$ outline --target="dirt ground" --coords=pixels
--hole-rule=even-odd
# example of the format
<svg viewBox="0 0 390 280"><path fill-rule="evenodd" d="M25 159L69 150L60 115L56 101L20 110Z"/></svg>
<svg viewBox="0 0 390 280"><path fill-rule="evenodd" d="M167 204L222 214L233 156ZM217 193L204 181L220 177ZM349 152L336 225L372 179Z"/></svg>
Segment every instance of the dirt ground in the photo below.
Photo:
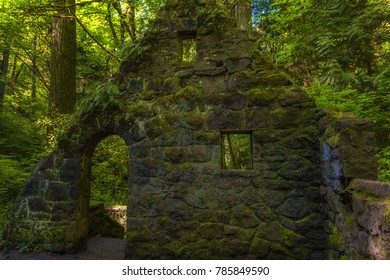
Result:
<svg viewBox="0 0 390 280"><path fill-rule="evenodd" d="M63 255L59 254L37 253L21 253L17 251L11 250L13 251L4 252L0 251L0 260L117 260L124 259L124 240L120 239L98 237L94 237L88 240L88 249L87 251L75 254L67 254Z"/></svg>

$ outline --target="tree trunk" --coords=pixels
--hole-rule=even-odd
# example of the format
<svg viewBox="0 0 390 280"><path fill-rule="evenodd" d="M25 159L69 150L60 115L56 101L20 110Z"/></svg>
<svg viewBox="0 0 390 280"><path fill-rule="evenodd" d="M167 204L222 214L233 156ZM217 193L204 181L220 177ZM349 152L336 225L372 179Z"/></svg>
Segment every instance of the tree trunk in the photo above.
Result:
<svg viewBox="0 0 390 280"><path fill-rule="evenodd" d="M66 114L73 112L76 101L76 21L73 15L75 12L75 0L56 0L57 10L57 15L53 17L52 24L51 70L50 71L51 77L49 105L49 114L59 113Z"/></svg>
<svg viewBox="0 0 390 280"><path fill-rule="evenodd" d="M9 49L5 49L3 52L3 58L1 63L0 76L0 111L2 111L3 107L4 98L5 94L6 82L6 78L7 76L9 63L10 51Z"/></svg>
<svg viewBox="0 0 390 280"><path fill-rule="evenodd" d="M131 38L133 42L135 42L137 38L136 33L135 14L135 9L134 0L127 0L127 8L126 12L129 22L129 33Z"/></svg>
<svg viewBox="0 0 390 280"><path fill-rule="evenodd" d="M120 24L120 37L121 41L120 43L121 45L124 44L125 38L125 33L127 28L126 27L127 25L125 21L125 17L123 13L121 4L119 0L116 0L112 2L112 4L114 8L117 12L119 16Z"/></svg>
<svg viewBox="0 0 390 280"><path fill-rule="evenodd" d="M108 4L107 5L107 14L106 18L108 22L113 38L114 39L115 47L120 47L119 39L118 39L113 22L112 23L111 8L111 3L110 3Z"/></svg>
<svg viewBox="0 0 390 280"><path fill-rule="evenodd" d="M237 27L240 29L248 32L248 34L252 34L252 1L250 0L237 0L235 6L235 16Z"/></svg>

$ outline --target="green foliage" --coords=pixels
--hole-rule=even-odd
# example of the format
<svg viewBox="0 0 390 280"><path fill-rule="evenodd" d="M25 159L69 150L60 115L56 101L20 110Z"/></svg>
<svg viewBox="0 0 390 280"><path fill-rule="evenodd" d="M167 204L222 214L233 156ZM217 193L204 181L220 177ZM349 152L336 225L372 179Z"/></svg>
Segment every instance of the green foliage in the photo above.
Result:
<svg viewBox="0 0 390 280"><path fill-rule="evenodd" d="M377 157L379 168L379 173L378 177L379 181L390 183L390 146L387 147L378 152Z"/></svg>
<svg viewBox="0 0 390 280"><path fill-rule="evenodd" d="M14 113L8 112L1 112L0 115L0 233L6 221L6 215L8 208L12 203L20 191L23 184L27 178L33 166L36 162L39 156L43 151L43 140L37 129L32 122Z"/></svg>
<svg viewBox="0 0 390 280"><path fill-rule="evenodd" d="M350 87L342 90L336 90L328 86L323 86L317 85L307 89L308 93L312 95L316 99L317 105L321 108L330 108L341 111L350 112L359 117L365 118L369 118L378 123L384 122L390 118L389 112L383 110L390 105L390 97L387 95L383 96L373 91L364 92L360 92L356 89Z"/></svg>
<svg viewBox="0 0 390 280"><path fill-rule="evenodd" d="M182 41L182 61L185 62L191 62L196 61L196 43L194 39L187 39Z"/></svg>
<svg viewBox="0 0 390 280"><path fill-rule="evenodd" d="M140 60L150 47L151 46L146 45L129 43L125 43L127 44L124 44L120 50L120 51L119 55L121 59L128 59L135 62L140 62Z"/></svg>
<svg viewBox="0 0 390 280"><path fill-rule="evenodd" d="M384 94L388 96L390 91L390 65L388 65L388 67L377 75L374 80L374 85L381 94Z"/></svg>
<svg viewBox="0 0 390 280"><path fill-rule="evenodd" d="M71 115L69 120L71 125L75 122L82 120L89 116L94 112L98 111L101 113L107 113L109 109L115 108L119 108L119 111L123 106L123 102L120 98L119 88L115 81L110 79L105 83L103 83L96 87L96 89L91 93L81 98L76 107L75 113Z"/></svg>
<svg viewBox="0 0 390 280"><path fill-rule="evenodd" d="M5 155L19 160L22 166L30 166L31 162L36 160L38 155L43 151L44 140L38 128L31 121L26 118L20 117L17 113L3 111L5 112L0 112L0 155Z"/></svg>
<svg viewBox="0 0 390 280"><path fill-rule="evenodd" d="M223 4L218 1L207 1L205 8L200 10L199 14L197 16L198 20L202 26L205 26L211 30L216 32L224 30L229 26L233 26L234 20L230 11L227 6Z"/></svg>
<svg viewBox="0 0 390 280"><path fill-rule="evenodd" d="M1 201L5 201L15 198L28 175L29 171L24 167L16 160L10 157L0 156L0 167L1 165L0 174L0 193Z"/></svg>
<svg viewBox="0 0 390 280"><path fill-rule="evenodd" d="M387 43L389 39L389 27L390 9L387 0L358 1L336 0L327 1L301 0L291 0L263 1L258 0L254 3L261 2L261 11L257 20L263 41L260 45L273 46L268 48L273 54L276 61L280 67L287 68L297 81L308 84L318 81L339 89L351 86L363 86L367 81L366 76L371 77L378 73L378 66L388 64L389 49Z"/></svg>
<svg viewBox="0 0 390 280"><path fill-rule="evenodd" d="M122 205L126 205L129 189L127 180L128 178L128 152L127 147L122 139L118 136L110 136L100 142L96 148L94 153L93 160L91 186L91 199L94 200L103 201L107 204Z"/></svg>

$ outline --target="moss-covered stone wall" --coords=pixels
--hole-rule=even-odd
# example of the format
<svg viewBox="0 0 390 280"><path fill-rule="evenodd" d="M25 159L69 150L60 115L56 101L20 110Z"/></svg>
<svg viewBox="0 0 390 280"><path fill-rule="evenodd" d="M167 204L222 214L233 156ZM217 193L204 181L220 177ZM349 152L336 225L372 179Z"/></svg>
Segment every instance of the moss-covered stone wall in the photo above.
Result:
<svg viewBox="0 0 390 280"><path fill-rule="evenodd" d="M320 126L321 130L322 156L324 167L324 196L325 200L324 217L328 248L328 258L333 259L390 259L390 254L390 185L374 181L377 177L377 165L375 157L376 148L372 121L363 119L359 119L347 114L333 113L328 113L321 119Z"/></svg>

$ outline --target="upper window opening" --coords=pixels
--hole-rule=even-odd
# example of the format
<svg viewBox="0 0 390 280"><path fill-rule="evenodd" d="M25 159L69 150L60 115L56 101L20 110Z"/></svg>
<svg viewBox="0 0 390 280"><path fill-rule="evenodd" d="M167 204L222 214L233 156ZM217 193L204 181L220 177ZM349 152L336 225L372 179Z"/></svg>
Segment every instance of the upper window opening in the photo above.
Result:
<svg viewBox="0 0 390 280"><path fill-rule="evenodd" d="M251 169L253 168L252 157L252 133L243 132L237 133L225 132L221 134L222 168L225 169L241 169L239 170Z"/></svg>
<svg viewBox="0 0 390 280"><path fill-rule="evenodd" d="M187 63L196 61L197 54L196 49L196 41L195 36L189 36L191 37L186 36L188 37L181 37L179 40L179 58L180 62L184 62Z"/></svg>

